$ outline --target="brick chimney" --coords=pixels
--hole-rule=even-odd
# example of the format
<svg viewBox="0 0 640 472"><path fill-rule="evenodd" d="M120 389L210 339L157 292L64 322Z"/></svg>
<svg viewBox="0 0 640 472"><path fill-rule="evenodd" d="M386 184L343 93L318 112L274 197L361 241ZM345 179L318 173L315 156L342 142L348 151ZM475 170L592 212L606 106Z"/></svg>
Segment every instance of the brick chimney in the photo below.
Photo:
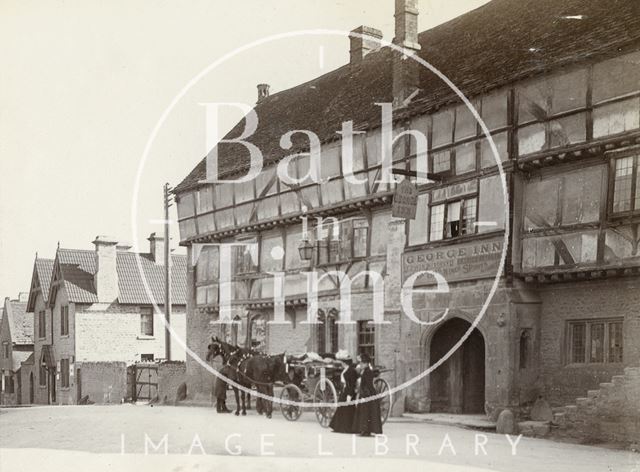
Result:
<svg viewBox="0 0 640 472"><path fill-rule="evenodd" d="M268 84L263 83L257 85L258 93L258 98L257 103L261 102L269 96L270 92L270 85Z"/></svg>
<svg viewBox="0 0 640 472"><path fill-rule="evenodd" d="M148 238L151 256L155 263L160 265L164 265L164 237L158 236L155 232L150 234L149 238Z"/></svg>
<svg viewBox="0 0 640 472"><path fill-rule="evenodd" d="M350 64L357 64L361 62L368 53L380 48L381 45L379 40L383 38L383 34L380 30L366 26L361 26L351 31L351 32L361 36L350 35Z"/></svg>
<svg viewBox="0 0 640 472"><path fill-rule="evenodd" d="M418 15L417 0L395 0L395 36L393 40L394 44L404 49L406 54L394 53L393 66L393 88L394 108L400 108L406 105L406 101L415 93L419 86L420 64L416 61L407 56L415 55L421 49L418 39Z"/></svg>
<svg viewBox="0 0 640 472"><path fill-rule="evenodd" d="M97 236L93 242L97 257L97 263L96 272L94 276L94 282L96 290L99 303L111 303L118 299L118 293L117 256L117 251L116 247L119 242L113 238L105 236Z"/></svg>

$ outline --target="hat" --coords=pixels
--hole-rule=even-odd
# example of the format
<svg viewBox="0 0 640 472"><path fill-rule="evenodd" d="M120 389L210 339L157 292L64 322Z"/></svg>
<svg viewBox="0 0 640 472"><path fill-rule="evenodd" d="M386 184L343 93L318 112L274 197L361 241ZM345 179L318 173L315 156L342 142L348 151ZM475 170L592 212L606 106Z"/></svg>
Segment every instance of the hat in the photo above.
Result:
<svg viewBox="0 0 640 472"><path fill-rule="evenodd" d="M351 356L350 356L348 351L343 349L341 350L340 350L335 354L335 358L338 360L347 360L351 359Z"/></svg>
<svg viewBox="0 0 640 472"><path fill-rule="evenodd" d="M371 362L371 358L369 355L369 354L363 352L363 353L360 354L360 358L362 362L366 363L370 363Z"/></svg>

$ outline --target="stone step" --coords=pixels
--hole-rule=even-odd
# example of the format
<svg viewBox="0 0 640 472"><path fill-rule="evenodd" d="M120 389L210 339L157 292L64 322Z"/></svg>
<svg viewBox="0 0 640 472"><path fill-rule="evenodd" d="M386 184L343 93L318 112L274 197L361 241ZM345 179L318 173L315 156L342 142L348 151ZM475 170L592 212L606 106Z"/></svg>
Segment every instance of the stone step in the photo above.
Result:
<svg viewBox="0 0 640 472"><path fill-rule="evenodd" d="M550 431L550 426L549 422L537 421L526 421L518 423L518 429L521 434L528 437L533 437L540 438L544 437L548 435Z"/></svg>
<svg viewBox="0 0 640 472"><path fill-rule="evenodd" d="M633 377L637 377L640 376L640 367L625 367L624 369L625 375Z"/></svg>
<svg viewBox="0 0 640 472"><path fill-rule="evenodd" d="M615 385L611 382L606 382L604 383L600 383L599 385L600 389L605 391L608 390L612 389Z"/></svg>
<svg viewBox="0 0 640 472"><path fill-rule="evenodd" d="M576 404L578 408L589 406L590 402L591 404L591 399L587 397L578 397L580 398L576 398Z"/></svg>
<svg viewBox="0 0 640 472"><path fill-rule="evenodd" d="M600 390L588 390L587 393L587 397L591 399L593 399L597 398L600 394Z"/></svg>
<svg viewBox="0 0 640 472"><path fill-rule="evenodd" d="M612 377L612 383L614 383L614 385L624 385L625 381L625 376L623 375L617 375Z"/></svg>
<svg viewBox="0 0 640 472"><path fill-rule="evenodd" d="M566 427L567 419L567 413L563 412L558 412L554 414L554 416L553 423L561 428L565 428Z"/></svg>

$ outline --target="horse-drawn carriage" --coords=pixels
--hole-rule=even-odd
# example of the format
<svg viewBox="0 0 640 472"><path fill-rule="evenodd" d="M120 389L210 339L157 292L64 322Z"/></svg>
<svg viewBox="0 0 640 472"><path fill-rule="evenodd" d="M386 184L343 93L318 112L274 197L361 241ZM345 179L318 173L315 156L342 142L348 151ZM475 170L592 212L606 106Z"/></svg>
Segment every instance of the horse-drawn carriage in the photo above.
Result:
<svg viewBox="0 0 640 472"><path fill-rule="evenodd" d="M318 422L324 427L328 426L336 410L342 388L341 375L345 365L336 359L308 354L298 357L288 356L284 354L268 356L227 343L217 338L212 338L212 342L208 347L207 362L221 356L227 378L244 388L240 391L235 385L233 388L236 401L236 415L246 415L245 391L254 388L263 396L260 409L270 419L272 410L271 402L264 397L274 398L274 385L281 381L283 385L279 395L282 414L288 421L296 421L301 415L305 404L312 404ZM382 424L387 420L392 406L392 398L389 383L379 375L387 370L380 366L373 368L375 377L374 386L377 393L383 395L379 398Z"/></svg>
<svg viewBox="0 0 640 472"><path fill-rule="evenodd" d="M280 408L283 415L288 421L296 421L301 415L303 411L302 403L310 403L317 404L313 407L318 423L327 428L335 412L342 387L341 376L344 366L341 362L332 359L320 360L307 359L293 359L288 361L288 368L292 382L285 385L280 392ZM389 370L377 365L374 369L375 376L374 385L377 393L383 395L379 398L382 424L387 420L393 403L390 386L386 380L378 375Z"/></svg>

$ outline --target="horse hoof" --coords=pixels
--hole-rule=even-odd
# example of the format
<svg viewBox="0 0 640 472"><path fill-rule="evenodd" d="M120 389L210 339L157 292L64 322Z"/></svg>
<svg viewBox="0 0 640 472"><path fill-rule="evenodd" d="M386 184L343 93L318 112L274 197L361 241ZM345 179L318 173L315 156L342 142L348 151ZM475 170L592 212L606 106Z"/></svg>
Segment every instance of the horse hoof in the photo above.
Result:
<svg viewBox="0 0 640 472"><path fill-rule="evenodd" d="M271 414L267 414L266 416L269 420L270 418L271 420L272 416Z"/></svg>
<svg viewBox="0 0 640 472"><path fill-rule="evenodd" d="M242 414L242 416L246 416L246 411L243 411Z"/></svg>
<svg viewBox="0 0 640 472"><path fill-rule="evenodd" d="M235 413L235 416L239 416L239 412L237 410Z"/></svg>

